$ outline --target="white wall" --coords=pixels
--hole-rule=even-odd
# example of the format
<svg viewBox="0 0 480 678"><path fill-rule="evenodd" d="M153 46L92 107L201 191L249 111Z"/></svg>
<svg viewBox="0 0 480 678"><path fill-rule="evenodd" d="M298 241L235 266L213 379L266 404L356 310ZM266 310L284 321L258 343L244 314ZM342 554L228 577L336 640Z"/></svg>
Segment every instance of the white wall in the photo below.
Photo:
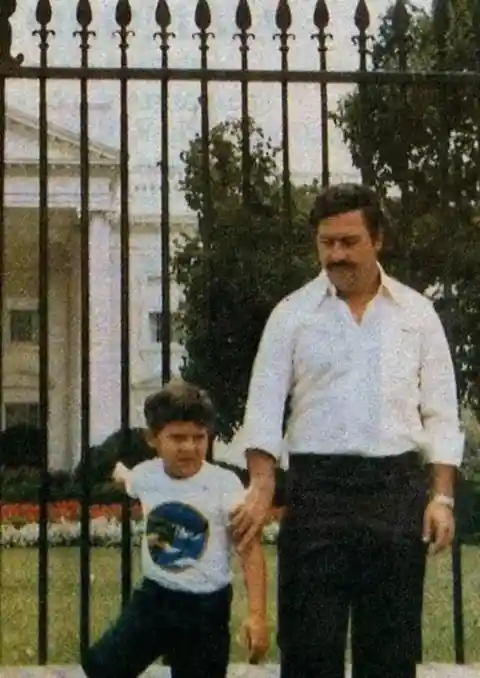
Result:
<svg viewBox="0 0 480 678"><path fill-rule="evenodd" d="M133 426L143 426L143 404L146 397L161 386L162 346L151 341L148 316L150 311L162 311L161 274L161 248L160 235L150 226L139 224L131 237L130 250L130 356L132 389L131 404L131 422ZM117 309L120 304L120 236L118 232L112 232L112 265L111 269L113 296ZM171 364L173 373L177 372L183 354L179 346L171 345ZM118 316L117 326L112 327L112 340L118 353L117 368L118 379L120 379L120 368L119 331L120 321ZM180 289L170 279L171 311L175 311L178 307L180 296Z"/></svg>
<svg viewBox="0 0 480 678"><path fill-rule="evenodd" d="M161 250L160 239L154 231L146 232L146 225L132 225L132 233L130 241L130 377L131 381L130 422L132 426L143 426L143 404L146 397L161 386L161 345L150 343L148 316L149 311L161 310ZM100 364L92 362L92 391L96 388L95 384L108 382L108 395L103 400L102 407L91 410L91 444L97 444L121 425L121 393L120 389L121 361L120 329L121 325L120 300L121 287L120 268L120 234L114 224L110 233L110 261L105 262L103 269L110 278L109 293L109 351L105 361ZM78 238L72 243L72 275L68 285L71 314L68 343L71 349L68 361L69 385L66 394L68 417L68 453L64 462L71 466L79 461L81 447L80 424L81 419L80 396L80 251ZM178 369L182 354L180 347L172 346L172 366L174 374ZM180 295L178 288L172 284L171 289L172 310L178 307ZM153 277L158 280L152 284L148 279ZM96 285L93 279L90 285ZM110 423L102 427L105 421ZM93 362L95 351L91 357Z"/></svg>

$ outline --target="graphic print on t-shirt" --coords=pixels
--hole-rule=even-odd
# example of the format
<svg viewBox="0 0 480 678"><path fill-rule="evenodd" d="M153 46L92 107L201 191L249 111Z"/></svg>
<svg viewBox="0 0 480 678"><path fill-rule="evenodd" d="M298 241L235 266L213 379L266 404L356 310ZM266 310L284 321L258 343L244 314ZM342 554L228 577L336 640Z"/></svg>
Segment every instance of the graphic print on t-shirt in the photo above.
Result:
<svg viewBox="0 0 480 678"><path fill-rule="evenodd" d="M172 571L181 571L193 565L192 561L198 561L202 556L206 548L209 537L209 527L208 520L192 506L178 502L168 502L155 507L149 514L147 519L145 536L150 555L156 566Z"/></svg>

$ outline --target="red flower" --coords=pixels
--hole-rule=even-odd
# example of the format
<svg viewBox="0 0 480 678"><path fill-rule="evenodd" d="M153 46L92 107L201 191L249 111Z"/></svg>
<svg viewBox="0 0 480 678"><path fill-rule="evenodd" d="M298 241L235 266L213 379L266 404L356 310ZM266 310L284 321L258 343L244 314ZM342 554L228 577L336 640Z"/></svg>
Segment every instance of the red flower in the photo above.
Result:
<svg viewBox="0 0 480 678"><path fill-rule="evenodd" d="M17 503L15 504L6 504L2 502L0 505L0 519L1 523L34 523L39 521L40 509L38 504ZM51 502L47 504L47 514L49 522L74 521L80 520L82 509L80 502L73 500L67 500L58 502ZM122 515L122 505L118 503L115 504L89 505L89 519L92 520L101 517L112 519L120 520ZM133 503L131 510L131 519L138 520L141 518L141 508L138 503Z"/></svg>

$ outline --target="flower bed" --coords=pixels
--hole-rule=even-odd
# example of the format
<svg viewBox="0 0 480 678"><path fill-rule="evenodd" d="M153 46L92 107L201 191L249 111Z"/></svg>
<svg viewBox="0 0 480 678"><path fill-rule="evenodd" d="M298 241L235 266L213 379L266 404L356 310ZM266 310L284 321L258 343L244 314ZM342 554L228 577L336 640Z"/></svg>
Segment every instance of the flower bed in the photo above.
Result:
<svg viewBox="0 0 480 678"><path fill-rule="evenodd" d="M0 522L3 524L7 523L16 525L18 526L39 521L40 508L38 504L17 503L15 504L4 504L0 505ZM82 508L80 502L73 500L54 502L47 504L47 511L48 521L54 523L59 523L63 521L80 521ZM90 520L94 520L98 518L103 518L120 520L122 511L122 506L119 502L114 504L94 504L89 507L89 514ZM131 515L133 520L137 521L141 519L141 509L138 503L132 503Z"/></svg>
<svg viewBox="0 0 480 678"><path fill-rule="evenodd" d="M18 504L0 504L0 546L8 548L37 546L39 541L39 506L35 504ZM75 500L47 504L47 513L48 519L47 528L48 542L50 546L75 546L81 543L81 504ZM122 539L122 526L121 522L122 504L93 505L89 507L89 525L90 541L92 546L120 546ZM131 511L131 532L133 546L139 545L143 527L141 517L141 507L133 503ZM263 537L266 543L275 543L278 531L278 510L273 509L269 523L265 528Z"/></svg>

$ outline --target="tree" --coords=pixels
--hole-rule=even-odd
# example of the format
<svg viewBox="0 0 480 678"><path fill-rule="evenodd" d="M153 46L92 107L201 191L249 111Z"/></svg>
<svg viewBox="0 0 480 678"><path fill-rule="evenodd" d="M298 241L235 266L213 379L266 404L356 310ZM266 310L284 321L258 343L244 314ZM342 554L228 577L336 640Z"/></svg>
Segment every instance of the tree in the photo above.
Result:
<svg viewBox="0 0 480 678"><path fill-rule="evenodd" d="M219 124L211 130L209 147L211 202L209 206L203 167L203 146L200 137L195 137L181 156L186 169L181 186L189 206L199 216L199 232L178 241L173 263L176 280L184 290L184 300L181 312L187 358L182 371L183 377L207 388L215 401L218 413L218 433L223 440L229 441L242 419L251 368L260 336L267 318L273 307L283 296L303 284L317 272L311 229L308 222L309 198L315 187L292 188L292 218L290 223L283 209L281 176L277 162L279 150L250 119L250 174L245 201L242 191L242 127L240 121L229 121Z"/></svg>
<svg viewBox="0 0 480 678"><path fill-rule="evenodd" d="M476 86L450 84L446 85L417 86L377 85L359 87L342 100L333 118L349 148L354 165L364 173L381 193L390 212L390 226L386 240L385 263L397 277L422 292L436 287L436 306L445 323L453 349L459 386L463 398L478 409L480 390L480 279L477 274L480 264L480 251L478 201L480 184L478 173L479 162L480 112ZM454 14L447 23L408 3L410 22L406 35L401 31L405 25L393 6L382 19L372 52L372 70L394 70L400 68L435 71L441 69L456 71L476 70L478 63L473 3L466 0L456 0ZM445 38L443 53L438 47L442 46L442 34Z"/></svg>

